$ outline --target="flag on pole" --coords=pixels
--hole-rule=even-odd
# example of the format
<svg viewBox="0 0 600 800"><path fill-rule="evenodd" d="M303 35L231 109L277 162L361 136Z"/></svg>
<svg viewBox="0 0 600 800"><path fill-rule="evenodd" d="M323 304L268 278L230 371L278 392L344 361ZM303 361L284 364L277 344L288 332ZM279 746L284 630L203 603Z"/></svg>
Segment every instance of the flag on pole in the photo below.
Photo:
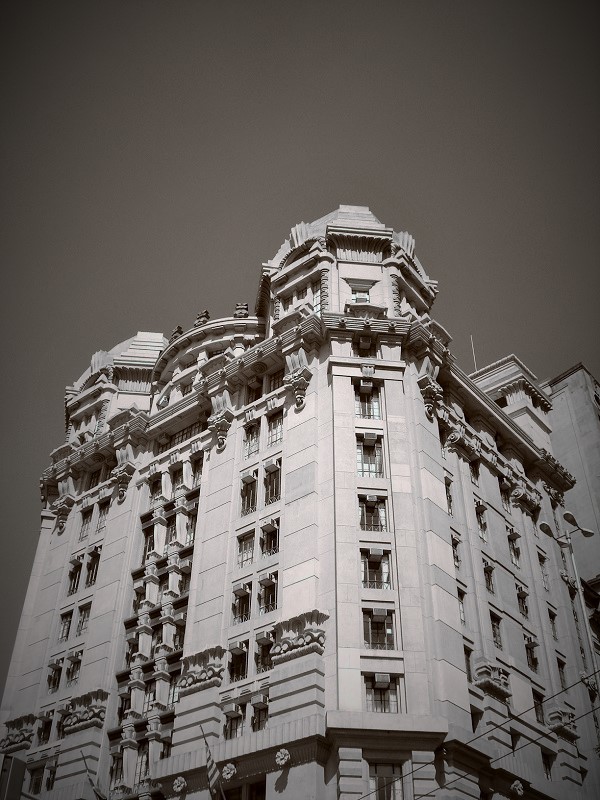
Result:
<svg viewBox="0 0 600 800"><path fill-rule="evenodd" d="M221 784L221 776L218 768L213 758L203 730L202 725L200 725L202 736L204 740L206 752L207 780L208 779L209 790L212 798L216 798L218 800L226 800Z"/></svg>
<svg viewBox="0 0 600 800"><path fill-rule="evenodd" d="M88 767L86 759L82 749L80 751L81 755L84 763L88 780L90 784L95 797L99 800L107 800L106 796L103 794L97 786Z"/></svg>

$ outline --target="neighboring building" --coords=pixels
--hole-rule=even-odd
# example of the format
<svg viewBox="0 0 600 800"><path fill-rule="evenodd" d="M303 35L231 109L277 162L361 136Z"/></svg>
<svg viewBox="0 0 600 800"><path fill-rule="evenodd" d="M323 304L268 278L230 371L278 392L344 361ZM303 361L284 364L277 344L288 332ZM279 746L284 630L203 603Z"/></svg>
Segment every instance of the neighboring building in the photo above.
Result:
<svg viewBox="0 0 600 800"><path fill-rule="evenodd" d="M600 385L584 365L578 364L557 377L544 383L544 388L553 404L549 416L551 432L552 451L556 457L578 480L568 496L568 507L574 514L579 524L596 532L600 531ZM573 545L582 577L589 580L600 574L600 544L597 538L574 537Z"/></svg>
<svg viewBox="0 0 600 800"><path fill-rule="evenodd" d="M255 317L240 303L232 317L211 321L204 311L187 331L177 328L168 343L158 334L141 333L107 353L97 353L85 374L66 392L67 438L43 476L42 531L3 704L6 734L0 746L28 765L23 797L94 799L82 754L101 792L113 798L209 800L209 769L201 729L220 771L226 800L326 800L525 797L581 800L599 797L597 688L587 677L597 669L587 610L596 620L597 594L588 586L585 601L577 585L557 510L574 479L549 453L549 399L514 355L469 377L454 362L447 332L428 316L438 289L415 256L412 236L384 227L366 207L343 206L313 224L299 224L262 272ZM548 521L554 536L540 532L539 520Z"/></svg>

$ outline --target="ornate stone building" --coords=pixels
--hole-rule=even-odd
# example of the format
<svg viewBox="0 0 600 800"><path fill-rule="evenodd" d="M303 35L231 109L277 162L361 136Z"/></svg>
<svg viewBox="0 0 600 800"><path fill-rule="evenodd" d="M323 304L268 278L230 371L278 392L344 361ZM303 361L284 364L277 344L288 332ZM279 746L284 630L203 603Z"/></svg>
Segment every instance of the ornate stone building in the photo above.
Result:
<svg viewBox="0 0 600 800"><path fill-rule="evenodd" d="M207 312L169 338L146 332L92 358L90 368L66 391L66 442L54 451L42 479L42 522L40 540L6 691L3 752L27 764L22 796L69 800L103 795L112 798L209 800L206 735L227 800L329 800L450 798L590 798L599 796L595 630L575 577L570 551L564 548L563 502L575 480L550 453L548 414L552 405L527 368L514 355L468 378L451 355L449 334L429 316L438 288L416 257L413 238L383 225L365 207L343 206L313 223L298 225L262 271L254 316L240 303L231 317L211 321Z"/></svg>

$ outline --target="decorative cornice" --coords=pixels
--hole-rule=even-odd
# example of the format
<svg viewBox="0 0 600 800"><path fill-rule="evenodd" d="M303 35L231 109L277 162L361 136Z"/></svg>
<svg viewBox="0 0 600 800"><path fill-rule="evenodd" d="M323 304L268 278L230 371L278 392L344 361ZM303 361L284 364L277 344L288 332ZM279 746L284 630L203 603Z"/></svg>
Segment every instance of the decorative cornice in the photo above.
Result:
<svg viewBox="0 0 600 800"><path fill-rule="evenodd" d="M223 679L224 665L223 660L226 653L224 648L218 645L206 649L183 659L183 674L178 682L180 697L215 686L220 686Z"/></svg>
<svg viewBox="0 0 600 800"><path fill-rule="evenodd" d="M324 654L325 634L323 626L329 615L316 609L277 623L273 626L277 635L277 641L270 650L271 661L275 665L297 658L309 653L315 652L320 655Z"/></svg>
<svg viewBox="0 0 600 800"><path fill-rule="evenodd" d="M37 717L31 713L6 722L7 734L0 742L0 751L7 754L21 750L30 748L33 739L34 731L34 727Z"/></svg>
<svg viewBox="0 0 600 800"><path fill-rule="evenodd" d="M509 681L509 672L505 669L498 666L486 660L481 660L476 665L474 669L474 684L483 691L492 696L504 702L512 696Z"/></svg>

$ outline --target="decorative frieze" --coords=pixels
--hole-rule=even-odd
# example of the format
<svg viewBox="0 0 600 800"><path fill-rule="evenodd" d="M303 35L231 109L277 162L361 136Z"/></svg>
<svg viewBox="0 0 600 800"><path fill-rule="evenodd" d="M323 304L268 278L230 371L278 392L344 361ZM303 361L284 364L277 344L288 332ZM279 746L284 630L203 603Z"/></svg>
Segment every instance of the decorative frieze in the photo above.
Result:
<svg viewBox="0 0 600 800"><path fill-rule="evenodd" d="M559 506L564 507L564 493L558 490L554 489L551 485L546 482L542 483L544 490L548 495L554 507Z"/></svg>
<svg viewBox="0 0 600 800"><path fill-rule="evenodd" d="M66 522L75 502L75 498L69 494L61 496L51 504L51 510L56 514L56 526L59 534L63 532L65 528Z"/></svg>
<svg viewBox="0 0 600 800"><path fill-rule="evenodd" d="M178 683L180 697L215 686L221 686L225 667L223 659L226 653L225 649L220 646L215 646L183 659L183 673Z"/></svg>
<svg viewBox="0 0 600 800"><path fill-rule="evenodd" d="M10 753L30 748L33 738L34 732L34 726L36 722L36 717L32 713L6 722L7 734L0 742L0 751L4 753Z"/></svg>
<svg viewBox="0 0 600 800"><path fill-rule="evenodd" d="M308 366L306 354L303 348L299 349L286 355L286 361L287 373L284 378L284 384L288 390L293 392L295 400L295 406L298 411L304 408L306 391L307 390L312 373Z"/></svg>
<svg viewBox="0 0 600 800"><path fill-rule="evenodd" d="M315 652L322 656L324 650L325 638L324 624L329 615L316 609L278 623L274 626L277 636L277 641L272 647L270 652L272 663L275 665Z"/></svg>
<svg viewBox="0 0 600 800"><path fill-rule="evenodd" d="M213 413L209 418L207 422L209 430L213 431L217 439L217 448L220 450L224 449L228 432L230 428L234 417L229 393L226 389L211 398Z"/></svg>
<svg viewBox="0 0 600 800"><path fill-rule="evenodd" d="M561 738L574 743L579 737L575 723L575 713L564 706L557 706L546 712L546 720L548 728Z"/></svg>
<svg viewBox="0 0 600 800"><path fill-rule="evenodd" d="M540 451L543 457L543 460L556 472L561 476L565 483L570 485L569 488L572 488L575 484L576 480L572 474L563 466L560 463L548 450L542 448Z"/></svg>
<svg viewBox="0 0 600 800"><path fill-rule="evenodd" d="M424 374L418 378L417 382L424 401L425 413L432 422L435 418L440 404L443 400L443 390L440 384L430 374Z"/></svg>
<svg viewBox="0 0 600 800"><path fill-rule="evenodd" d="M126 461L119 464L111 471L111 477L117 488L117 500L120 504L124 501L128 486L135 472L136 468L134 464L130 461Z"/></svg>
<svg viewBox="0 0 600 800"><path fill-rule="evenodd" d="M63 730L66 735L91 727L102 727L104 722L106 711L106 705L109 695L105 690L97 689L84 695L72 699L67 707L67 712L64 717L63 722Z"/></svg>

